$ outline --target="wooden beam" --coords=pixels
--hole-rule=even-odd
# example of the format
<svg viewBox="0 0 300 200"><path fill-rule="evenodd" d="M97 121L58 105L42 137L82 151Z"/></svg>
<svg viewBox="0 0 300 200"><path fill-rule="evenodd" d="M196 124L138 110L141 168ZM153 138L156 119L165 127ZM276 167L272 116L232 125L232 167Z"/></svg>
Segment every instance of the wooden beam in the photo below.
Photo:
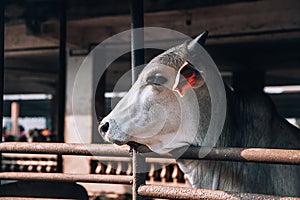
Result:
<svg viewBox="0 0 300 200"><path fill-rule="evenodd" d="M57 78L57 74L55 73L43 72L35 70L28 70L20 68L12 68L14 69L8 68L10 69L5 69L5 78L6 82L8 80L22 81L20 80L26 81L27 79L27 81L31 80L36 81L53 82L53 83L55 82Z"/></svg>
<svg viewBox="0 0 300 200"><path fill-rule="evenodd" d="M12 49L26 48L41 47L47 47L58 46L58 42L54 40L50 40L42 37L39 37L27 34L27 30L25 24L20 24L18 25L7 25L5 28L5 50Z"/></svg>
<svg viewBox="0 0 300 200"><path fill-rule="evenodd" d="M75 48L82 47L83 41L85 37L84 32L84 28L75 26L67 24L67 46L70 48ZM55 20L51 20L46 22L41 25L41 33L40 37L47 39L52 40L58 43L60 36L60 26L59 22Z"/></svg>
<svg viewBox="0 0 300 200"><path fill-rule="evenodd" d="M67 26L67 46L70 48L88 48L91 43L102 41L111 36L120 32L130 29L130 16L108 16L104 17L85 19L80 19L68 21ZM41 34L39 37L52 41L58 41L60 32L59 31L59 22L54 20L49 21L45 22L41 25Z"/></svg>
<svg viewBox="0 0 300 200"><path fill-rule="evenodd" d="M32 81L28 82L29 81L20 81L16 82L15 80L13 81L6 81L5 84L6 84L4 90L5 94L47 94L54 94L55 90L55 86L48 83L44 83L36 81L37 82Z"/></svg>
<svg viewBox="0 0 300 200"><path fill-rule="evenodd" d="M145 22L146 26L150 26L154 25L178 30L191 36L195 36L204 30L208 30L210 33L210 39L207 41L211 43L236 42L242 42L252 40L260 40L282 38L288 37L292 38L296 37L299 38L300 26L300 15L299 10L300 2L296 0L288 0L284 1L278 0L264 0L266 1L245 2L227 5L191 9L186 11L182 10L176 11L146 14ZM186 22L190 19L190 25Z"/></svg>
<svg viewBox="0 0 300 200"><path fill-rule="evenodd" d="M266 1L245 2L233 4L199 8L184 10L170 11L150 13L145 13L145 26L153 26L173 29L191 36L195 36L204 30L208 30L210 33L208 44L220 44L224 43L273 40L284 39L290 39L299 38L300 28L300 15L299 10L300 2L296 0L288 0L283 2L279 0L264 0ZM130 20L128 15L122 16L111 16L89 19L70 21L69 23L71 28L74 27L83 30L84 37L78 32L74 31L68 32L71 34L76 34L78 38L85 38L81 41L86 44L99 42L112 35L129 29ZM160 32L156 38L161 38ZM164 38L167 39L177 39L175 38Z"/></svg>
<svg viewBox="0 0 300 200"><path fill-rule="evenodd" d="M31 57L10 57L5 59L5 64L7 69L16 68L25 70L29 70L47 72L57 72L57 60L53 60L58 58L55 56L49 56L39 60L36 56L39 56L35 54L31 54Z"/></svg>
<svg viewBox="0 0 300 200"><path fill-rule="evenodd" d="M233 4L227 4L215 6L156 12L149 13L145 13L145 26L152 26L173 29L191 36L195 36L204 30L208 30L210 33L208 44L217 44L256 41L275 40L299 38L300 32L300 14L299 10L300 2L296 0L288 0L284 1L278 0L265 0L261 1L242 2ZM129 15L115 15L113 16L104 16L87 19L69 20L67 28L68 32L67 43L70 48L86 47L92 43L98 43L109 37L122 31L130 30L130 19ZM33 36L27 34L25 25L17 25L7 26L6 35L6 49L11 48L17 48L58 45L59 31L59 22L54 20L45 22L41 26L41 34L39 37ZM166 36L164 39L177 39ZM161 38L160 32L155 38Z"/></svg>

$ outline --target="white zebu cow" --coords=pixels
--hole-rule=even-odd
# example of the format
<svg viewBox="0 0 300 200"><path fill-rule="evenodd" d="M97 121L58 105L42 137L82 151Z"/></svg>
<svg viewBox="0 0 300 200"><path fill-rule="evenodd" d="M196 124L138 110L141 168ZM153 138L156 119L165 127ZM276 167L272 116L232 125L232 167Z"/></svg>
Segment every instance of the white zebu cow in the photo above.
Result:
<svg viewBox="0 0 300 200"><path fill-rule="evenodd" d="M154 152L163 153L188 145L202 146L203 137L207 131L210 118L211 103L208 89L199 72L185 60L195 42L204 44L207 34L204 33L192 41L170 49L153 59L144 69L137 80L128 93L118 104L110 114L101 121L99 128L99 132L105 140L121 145L134 142L146 145ZM226 87L226 91L228 108L224 127L216 146L221 147L256 147L300 149L300 131L279 116L269 97L262 93L241 92L237 93ZM218 161L178 160L179 166L187 176L192 187L242 192L295 196L300 196L300 166L262 164L254 163L228 162ZM200 119L197 115L192 96L192 89L198 97L197 103L200 111ZM187 79L178 83L178 74L183 76ZM177 80L177 92L172 88ZM182 120L182 112L188 113ZM195 138L193 130L198 131ZM198 122L192 119L199 119ZM179 127L181 123L185 124Z"/></svg>

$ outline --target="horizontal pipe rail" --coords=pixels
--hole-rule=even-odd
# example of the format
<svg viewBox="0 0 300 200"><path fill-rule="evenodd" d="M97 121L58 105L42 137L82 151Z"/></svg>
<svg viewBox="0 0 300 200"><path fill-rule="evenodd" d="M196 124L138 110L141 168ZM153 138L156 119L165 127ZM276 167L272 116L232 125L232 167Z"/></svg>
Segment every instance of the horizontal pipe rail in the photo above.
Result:
<svg viewBox="0 0 300 200"><path fill-rule="evenodd" d="M143 185L138 188L138 194L144 196L155 198L174 199L198 199L196 200L202 199L221 200L225 200L232 199L230 200L251 199L261 199L268 200L268 199L272 200L276 199L285 200L283 199L290 200L299 200L300 198L292 197L283 197L268 195L257 194L247 193L227 192L218 190L214 190L200 189L184 187L180 187L156 185Z"/></svg>
<svg viewBox="0 0 300 200"><path fill-rule="evenodd" d="M229 161L256 162L288 164L300 164L300 150L277 149L255 148L238 148L220 147L216 148L200 147L188 147L180 157L182 159L193 159L214 160ZM25 153L48 154L71 155L86 155L122 157L128 157L131 155L129 146L123 146L91 144L77 144L55 143L26 143L9 142L0 144L0 152L7 153ZM280 199L300 199L291 197L287 198L257 194L228 192L189 188L152 185L143 185L138 188L138 194L144 196L156 198L189 199ZM72 174L50 173L29 173L12 172L8 173L0 173L0 180L36 180L51 181L74 182L114 183L119 184L132 184L133 180L133 176L115 175L84 175ZM159 155L154 153L150 153L145 151L144 155L154 158L173 158L176 152L170 153L166 155Z"/></svg>
<svg viewBox="0 0 300 200"><path fill-rule="evenodd" d="M132 157L111 157L97 156L96 160L97 160L101 162L132 162ZM150 163L165 164L175 164L176 162L176 160L171 158L165 158L147 157L146 159L146 163Z"/></svg>
<svg viewBox="0 0 300 200"><path fill-rule="evenodd" d="M38 198L24 197L0 197L0 200L44 200L47 198ZM60 199L51 198L51 200L69 200L71 199L66 199L58 198Z"/></svg>
<svg viewBox="0 0 300 200"><path fill-rule="evenodd" d="M0 173L0 179L5 180L19 180L36 181L69 182L79 182L100 183L122 184L132 184L132 176L120 175L101 175L83 174L85 175L79 174L73 174L51 173L44 173L12 172L4 172Z"/></svg>
<svg viewBox="0 0 300 200"><path fill-rule="evenodd" d="M38 198L24 197L0 197L0 200L44 200L47 198ZM57 199L55 198L51 198L51 200L71 200L69 199L63 199L61 198Z"/></svg>
<svg viewBox="0 0 300 200"><path fill-rule="evenodd" d="M30 143L10 142L0 143L0 153L26 153L47 154L70 155L83 155L92 156L90 155L99 156L106 156L123 157L130 156L130 146L119 146L108 144L86 144L54 143Z"/></svg>
<svg viewBox="0 0 300 200"><path fill-rule="evenodd" d="M215 148L201 147L190 147L179 157L182 159L194 159L228 161L251 162L260 162L278 164L300 164L300 150L277 149L255 148L241 148L219 147ZM27 153L48 154L71 155L88 155L101 156L124 157L130 157L130 147L125 145L123 146L119 146L108 144L78 144L56 143L26 143L10 142L0 143L0 153ZM172 158L173 154L159 155L151 152L150 157L159 158ZM204 157L200 157L205 153L208 153Z"/></svg>
<svg viewBox="0 0 300 200"><path fill-rule="evenodd" d="M185 159L196 159L211 160L228 161L251 162L258 162L278 164L295 164L300 165L300 150L278 149L256 148L241 148L219 147L215 148L199 147L189 147L183 154L180 158ZM201 157L205 152L209 152L205 157Z"/></svg>

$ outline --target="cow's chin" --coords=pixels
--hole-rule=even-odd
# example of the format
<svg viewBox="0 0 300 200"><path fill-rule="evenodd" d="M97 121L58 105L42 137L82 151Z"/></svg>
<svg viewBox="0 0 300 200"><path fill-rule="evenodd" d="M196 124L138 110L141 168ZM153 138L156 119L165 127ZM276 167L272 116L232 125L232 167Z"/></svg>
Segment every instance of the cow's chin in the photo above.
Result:
<svg viewBox="0 0 300 200"><path fill-rule="evenodd" d="M140 153L149 153L153 152L159 154L167 154L172 153L169 155L175 156L173 157L178 157L183 154L183 152L188 148L185 148L189 146L180 146L179 148L169 147L159 147L150 145L144 144L137 142L129 140L130 141L123 141L117 140L110 138L105 139L105 140L111 143L113 143L117 145L125 145L125 144L129 146L133 149L135 149Z"/></svg>
<svg viewBox="0 0 300 200"><path fill-rule="evenodd" d="M106 140L106 141L120 146L126 144L127 142L126 141L122 141L111 139L110 139Z"/></svg>
<svg viewBox="0 0 300 200"><path fill-rule="evenodd" d="M138 152L143 153L147 153L152 151L149 147L143 144L137 142L131 141L130 141L126 144L128 145L132 148L136 149Z"/></svg>

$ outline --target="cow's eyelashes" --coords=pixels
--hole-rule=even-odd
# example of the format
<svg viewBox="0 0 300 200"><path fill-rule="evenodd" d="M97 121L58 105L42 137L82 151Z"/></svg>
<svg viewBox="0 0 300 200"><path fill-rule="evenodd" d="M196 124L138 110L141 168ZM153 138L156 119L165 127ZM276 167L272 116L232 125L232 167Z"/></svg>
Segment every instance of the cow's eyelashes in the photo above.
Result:
<svg viewBox="0 0 300 200"><path fill-rule="evenodd" d="M148 84L157 85L162 85L168 81L167 78L163 77L165 76L159 75L153 75L155 76L151 76L147 78L147 82Z"/></svg>

